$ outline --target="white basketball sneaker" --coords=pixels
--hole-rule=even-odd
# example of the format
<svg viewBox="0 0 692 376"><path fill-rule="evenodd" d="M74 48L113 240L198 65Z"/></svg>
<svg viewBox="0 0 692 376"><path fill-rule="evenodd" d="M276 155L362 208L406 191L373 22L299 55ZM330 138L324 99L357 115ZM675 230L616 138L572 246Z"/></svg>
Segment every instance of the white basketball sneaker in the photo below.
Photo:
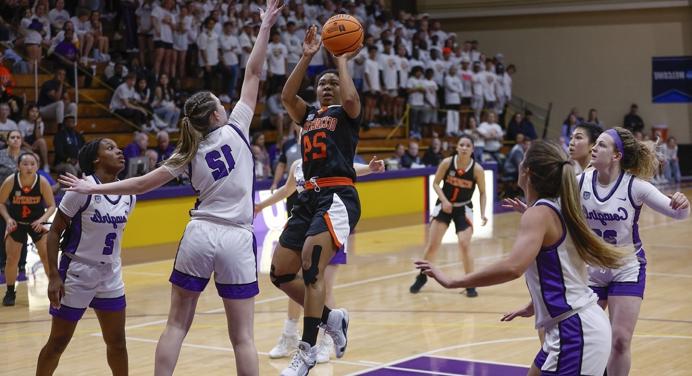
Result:
<svg viewBox="0 0 692 376"><path fill-rule="evenodd" d="M289 365L281 372L280 376L306 376L310 370L316 365L316 355L319 350L318 346L310 347L310 344L299 340L298 347L298 351L296 351Z"/></svg>
<svg viewBox="0 0 692 376"><path fill-rule="evenodd" d="M342 358L347 348L347 333L349 322L349 318L347 310L343 308L339 309L333 309L330 313L326 325L324 325L326 333L333 339L336 358Z"/></svg>
<svg viewBox="0 0 692 376"><path fill-rule="evenodd" d="M318 346L319 350L316 356L316 362L319 364L329 362L331 353L334 347L334 343L331 337L325 333L324 334Z"/></svg>
<svg viewBox="0 0 692 376"><path fill-rule="evenodd" d="M275 347L269 352L269 357L272 359L276 359L286 357L295 352L298 346L299 338L297 334L291 335L284 333L279 339L279 341Z"/></svg>

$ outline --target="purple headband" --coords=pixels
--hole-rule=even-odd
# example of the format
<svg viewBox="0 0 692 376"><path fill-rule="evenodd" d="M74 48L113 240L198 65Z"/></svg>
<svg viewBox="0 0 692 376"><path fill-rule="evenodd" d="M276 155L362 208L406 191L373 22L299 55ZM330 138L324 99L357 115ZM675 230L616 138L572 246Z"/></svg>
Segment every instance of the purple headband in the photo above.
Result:
<svg viewBox="0 0 692 376"><path fill-rule="evenodd" d="M624 149L622 141L619 135L616 130L611 128L611 129L606 130L604 133L608 134L613 140L615 144L617 151L621 153L623 158L624 158Z"/></svg>

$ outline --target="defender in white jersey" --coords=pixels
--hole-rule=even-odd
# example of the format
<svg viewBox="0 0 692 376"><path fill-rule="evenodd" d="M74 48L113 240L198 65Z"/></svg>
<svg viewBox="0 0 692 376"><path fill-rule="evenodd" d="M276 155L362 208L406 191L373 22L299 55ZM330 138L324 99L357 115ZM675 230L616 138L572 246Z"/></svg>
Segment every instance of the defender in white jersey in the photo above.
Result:
<svg viewBox="0 0 692 376"><path fill-rule="evenodd" d="M285 322L282 334L277 344L269 353L269 357L273 359L286 357L293 353L298 347L299 338L297 329L302 307L294 300L288 299L288 316ZM255 213L258 213L284 199L301 192L305 189L305 180L302 168L302 159L297 159L290 167L285 184L273 192L271 196L255 205ZM339 264L346 264L346 253L347 245L345 242L332 258L324 271L326 292L325 304L329 306L335 306L333 291L337 269ZM368 165L357 163L353 164L357 176L364 176L374 172L384 172L384 161L373 158ZM319 349L316 359L317 363L324 363L329 361L333 347L333 343L329 335L323 335L322 339L318 345Z"/></svg>
<svg viewBox="0 0 692 376"><path fill-rule="evenodd" d="M647 261L638 230L638 222L643 204L671 218L683 219L689 216L690 208L688 199L678 191L669 198L647 181L654 175L658 162L652 148L635 140L631 132L623 128L612 128L601 134L592 150L591 164L595 170L586 172L580 176L580 189L582 208L589 225L597 236L625 251L621 268L605 268L593 266L589 268L590 285L599 296L599 302L604 308L608 306L612 327L612 351L608 366L608 376L629 374L631 360L630 347L645 289Z"/></svg>
<svg viewBox="0 0 692 376"><path fill-rule="evenodd" d="M247 64L240 98L229 118L218 98L209 92L199 92L190 97L184 105L185 116L182 121L180 142L171 158L161 167L143 176L107 185L96 185L70 177L60 179L73 190L92 193L143 193L159 187L185 171L190 175L192 184L199 196L194 208L190 211L191 219L181 241L171 276L172 294L168 322L157 346L155 375L172 375L184 338L192 323L198 298L213 273L217 290L223 300L236 362L236 373L240 375L257 375L259 366L253 337L254 297L258 292L255 243L252 233L254 173L254 163L248 140L248 134L254 112L263 63L266 59L267 44L270 30L282 10L278 0L269 0L266 12L260 10L261 27Z"/></svg>
<svg viewBox="0 0 692 376"><path fill-rule="evenodd" d="M88 306L93 308L99 321L107 348L108 362L114 375L126 375L128 371L127 353L125 341L125 293L121 271L120 246L127 221L135 206L135 197L130 195L120 196L66 192L61 201L48 236L48 261L46 268L49 279L48 296L51 303L50 313L53 317L50 335L39 356L36 375L51 375L55 371L62 353L70 341L78 322ZM119 172L124 168L124 156L113 140L99 139L86 144L79 152L80 169L87 175L85 179L95 185L116 181ZM58 250L63 252L58 265Z"/></svg>
<svg viewBox="0 0 692 376"><path fill-rule="evenodd" d="M502 320L509 320L518 315L527 317L536 314L536 326L545 330L545 340L530 369L529 375L588 375L601 376L606 366L611 345L609 336L602 334L610 329L608 318L596 304L597 298L587 285L586 263L611 267L617 266L621 255L616 248L608 245L590 231L580 210L578 190L573 167L559 145L551 142L537 141L528 149L519 171L519 185L524 191L530 206L522 216L517 237L511 252L505 259L482 270L457 279L450 279L427 261L416 261L416 266L447 288L494 285L513 280L524 274L533 302L518 314L505 316Z"/></svg>

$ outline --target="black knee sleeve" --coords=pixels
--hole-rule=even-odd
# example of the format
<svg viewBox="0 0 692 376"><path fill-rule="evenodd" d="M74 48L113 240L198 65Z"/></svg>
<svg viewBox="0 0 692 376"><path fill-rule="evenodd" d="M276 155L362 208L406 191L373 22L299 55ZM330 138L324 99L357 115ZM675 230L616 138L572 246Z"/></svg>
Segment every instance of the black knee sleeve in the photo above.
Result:
<svg viewBox="0 0 692 376"><path fill-rule="evenodd" d="M322 248L320 245L315 245L312 252L311 259L311 266L307 269L303 268L303 279L306 286L312 284L316 282L319 271L319 261L321 256Z"/></svg>
<svg viewBox="0 0 692 376"><path fill-rule="evenodd" d="M275 273L275 268L272 264L270 272L270 278L272 283L278 288L280 288L280 285L284 283L290 282L296 279L296 274L289 274L278 276Z"/></svg>

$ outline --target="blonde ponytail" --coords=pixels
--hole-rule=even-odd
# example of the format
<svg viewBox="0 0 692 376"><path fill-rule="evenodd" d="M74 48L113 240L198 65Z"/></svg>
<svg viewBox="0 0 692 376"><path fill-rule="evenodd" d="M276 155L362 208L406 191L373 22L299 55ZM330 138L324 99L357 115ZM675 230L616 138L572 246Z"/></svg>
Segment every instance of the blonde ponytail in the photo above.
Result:
<svg viewBox="0 0 692 376"><path fill-rule="evenodd" d="M574 168L571 164L567 163L561 167L560 192L559 191L561 211L566 224L567 230L578 254L587 264L609 268L616 268L620 266L624 253L615 247L606 243L591 230L587 223L582 210L580 200L580 191L575 176Z"/></svg>
<svg viewBox="0 0 692 376"><path fill-rule="evenodd" d="M180 138L173 154L164 164L173 169L177 169L188 164L194 157L200 144L201 140L207 132L210 126L210 116L217 108L217 101L211 92L206 91L195 93L186 101L184 107L184 111L185 115L181 122Z"/></svg>
<svg viewBox="0 0 692 376"><path fill-rule="evenodd" d="M537 193L540 198L551 198L559 196L561 211L567 230L579 256L588 264L612 268L620 267L621 261L625 254L615 247L606 243L589 228L581 208L579 188L575 176L574 168L560 146L553 142L540 140L533 143L527 152L523 164L529 170L531 186Z"/></svg>

